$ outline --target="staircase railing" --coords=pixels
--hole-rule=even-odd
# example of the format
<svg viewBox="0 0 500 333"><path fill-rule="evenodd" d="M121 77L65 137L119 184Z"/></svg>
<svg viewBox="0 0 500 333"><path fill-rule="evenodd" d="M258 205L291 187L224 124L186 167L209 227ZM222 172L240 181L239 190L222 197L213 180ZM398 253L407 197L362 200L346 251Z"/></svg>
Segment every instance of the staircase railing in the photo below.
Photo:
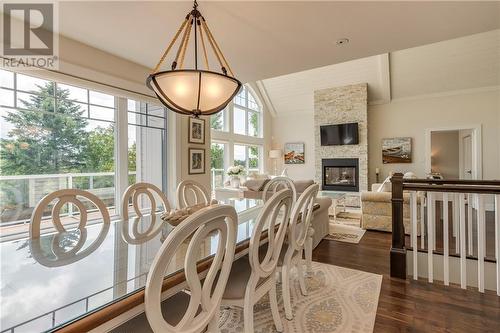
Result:
<svg viewBox="0 0 500 333"><path fill-rule="evenodd" d="M408 269L415 280L424 273L431 284L434 279L434 267L438 269L445 285L450 284L450 265L454 265L452 271L460 275L456 279L462 288L473 285L482 293L485 288L485 261L488 265L489 281L494 276L497 294L500 295L500 180L441 180L419 179L403 179L403 174L397 173L391 178L392 188L392 245L390 255L391 277L406 279L408 275L407 262L412 263ZM427 254L426 264L422 266L424 254ZM489 247L492 251L487 256L487 238ZM454 250L450 253L454 243ZM470 272L476 268L477 272ZM489 269L494 265L494 269Z"/></svg>

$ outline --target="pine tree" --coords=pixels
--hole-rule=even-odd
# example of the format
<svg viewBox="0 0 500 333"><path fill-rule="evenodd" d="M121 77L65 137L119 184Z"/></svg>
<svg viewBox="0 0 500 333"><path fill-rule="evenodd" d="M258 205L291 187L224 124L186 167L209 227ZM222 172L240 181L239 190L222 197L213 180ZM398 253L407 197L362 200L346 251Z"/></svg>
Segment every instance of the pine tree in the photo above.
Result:
<svg viewBox="0 0 500 333"><path fill-rule="evenodd" d="M88 144L88 135L85 129L88 124L87 120L82 117L84 112L77 103L68 100L69 91L61 89L56 89L57 99L54 99L54 84L48 83L43 86L38 86L39 90L36 94L30 95L29 100L21 100L20 110L8 111L3 120L11 124L13 128L8 133L8 138L0 140L0 175L22 175L76 172L85 168L86 161L82 158Z"/></svg>

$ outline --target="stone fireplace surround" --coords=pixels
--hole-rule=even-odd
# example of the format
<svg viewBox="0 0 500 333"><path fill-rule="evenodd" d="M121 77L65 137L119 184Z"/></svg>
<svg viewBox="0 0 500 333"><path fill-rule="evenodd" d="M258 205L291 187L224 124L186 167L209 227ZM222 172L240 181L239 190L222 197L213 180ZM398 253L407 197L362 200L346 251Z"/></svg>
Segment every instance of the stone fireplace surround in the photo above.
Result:
<svg viewBox="0 0 500 333"><path fill-rule="evenodd" d="M368 188L368 144L367 111L367 83L359 84L320 90L314 92L314 110L315 144L315 181L319 184L323 185L323 159L347 158L352 159L358 159L359 191L366 191ZM355 145L321 146L320 141L320 126L325 125L351 123L358 122L359 138L359 144Z"/></svg>

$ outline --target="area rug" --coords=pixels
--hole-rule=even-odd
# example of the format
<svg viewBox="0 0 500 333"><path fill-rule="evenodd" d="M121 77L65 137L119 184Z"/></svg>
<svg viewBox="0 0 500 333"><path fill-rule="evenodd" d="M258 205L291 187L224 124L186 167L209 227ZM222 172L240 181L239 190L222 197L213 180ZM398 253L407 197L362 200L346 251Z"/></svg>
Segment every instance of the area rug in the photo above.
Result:
<svg viewBox="0 0 500 333"><path fill-rule="evenodd" d="M381 275L325 264L314 262L312 264L313 272L307 277L306 282L308 290L308 295L304 296L300 293L300 289L297 279L293 279L292 288L292 304L294 319L290 321L285 319L281 294L281 285L278 286L278 303L285 332L302 333L309 332L313 333L362 332L373 332L382 280ZM267 296L264 296L254 307L254 333L276 332ZM221 333L243 333L243 312L241 308L232 307L221 310L221 317L220 321Z"/></svg>
<svg viewBox="0 0 500 333"><path fill-rule="evenodd" d="M345 225L360 226L361 218L361 213L357 211L344 211L346 212L341 212L337 213L336 218L331 217L330 220L332 222Z"/></svg>
<svg viewBox="0 0 500 333"><path fill-rule="evenodd" d="M330 221L329 230L329 234L324 239L344 242L351 243L355 243L355 244L359 243L364 234L366 230L363 229L358 226L345 225L341 224L335 223L331 220Z"/></svg>

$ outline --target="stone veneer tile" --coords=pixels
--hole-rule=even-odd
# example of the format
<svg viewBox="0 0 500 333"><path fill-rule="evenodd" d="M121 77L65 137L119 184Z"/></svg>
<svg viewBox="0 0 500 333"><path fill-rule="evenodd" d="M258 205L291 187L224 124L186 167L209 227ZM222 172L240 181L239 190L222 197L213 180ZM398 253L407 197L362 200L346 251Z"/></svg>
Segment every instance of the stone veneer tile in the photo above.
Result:
<svg viewBox="0 0 500 333"><path fill-rule="evenodd" d="M325 158L359 158L359 185L360 191L364 191L368 190L368 139L367 116L367 83L353 85L319 90L314 92L314 115L315 137L315 181L322 184L322 169L321 160ZM332 146L321 146L320 141L320 126L334 124L348 123L357 121L359 130L359 145Z"/></svg>

